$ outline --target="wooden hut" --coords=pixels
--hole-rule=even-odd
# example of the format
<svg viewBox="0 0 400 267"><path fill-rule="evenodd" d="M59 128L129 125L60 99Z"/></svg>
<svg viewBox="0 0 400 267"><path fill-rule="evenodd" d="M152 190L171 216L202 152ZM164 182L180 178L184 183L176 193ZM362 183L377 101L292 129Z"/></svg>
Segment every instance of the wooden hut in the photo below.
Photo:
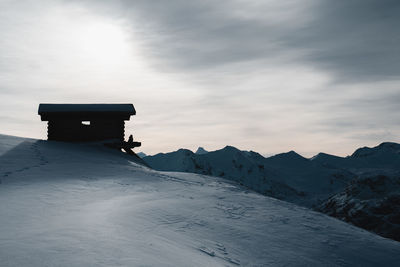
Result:
<svg viewBox="0 0 400 267"><path fill-rule="evenodd" d="M117 140L124 144L125 132L125 121L129 120L131 116L136 114L135 107L131 104L40 104L38 112L42 121L48 121L48 140L80 142L110 140Z"/></svg>

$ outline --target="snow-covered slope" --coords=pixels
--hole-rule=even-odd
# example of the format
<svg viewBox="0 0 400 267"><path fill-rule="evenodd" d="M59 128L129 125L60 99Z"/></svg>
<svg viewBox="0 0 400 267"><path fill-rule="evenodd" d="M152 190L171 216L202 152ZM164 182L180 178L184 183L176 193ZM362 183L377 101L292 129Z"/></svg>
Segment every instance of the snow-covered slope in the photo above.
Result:
<svg viewBox="0 0 400 267"><path fill-rule="evenodd" d="M136 153L140 158L143 158L147 156L144 152L140 152Z"/></svg>
<svg viewBox="0 0 400 267"><path fill-rule="evenodd" d="M96 145L85 145L51 142L0 136L0 234L0 266L236 266L300 266L394 266L400 261L400 243L380 237L319 213L249 191L234 183L223 179L196 174L163 172L154 171L135 163L127 156Z"/></svg>

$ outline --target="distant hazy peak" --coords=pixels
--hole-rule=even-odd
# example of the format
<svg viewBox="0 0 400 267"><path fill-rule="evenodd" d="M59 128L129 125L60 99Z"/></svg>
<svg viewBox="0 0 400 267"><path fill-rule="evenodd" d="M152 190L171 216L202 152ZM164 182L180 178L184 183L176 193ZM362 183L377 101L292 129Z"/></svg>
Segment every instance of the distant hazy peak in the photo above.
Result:
<svg viewBox="0 0 400 267"><path fill-rule="evenodd" d="M280 158L291 159L303 159L308 160L302 156L294 151L292 149L291 151L283 153L277 154L269 158L270 159L276 159Z"/></svg>
<svg viewBox="0 0 400 267"><path fill-rule="evenodd" d="M316 155L310 158L310 160L317 160L330 159L334 158L333 159L343 158L338 156L337 156L321 152Z"/></svg>
<svg viewBox="0 0 400 267"><path fill-rule="evenodd" d="M317 160L321 158L326 156L328 154L321 152L315 155L308 159L313 160Z"/></svg>
<svg viewBox="0 0 400 267"><path fill-rule="evenodd" d="M220 150L225 151L240 151L240 150L233 146L230 146L228 145L226 146L222 149Z"/></svg>
<svg viewBox="0 0 400 267"><path fill-rule="evenodd" d="M384 142L379 145L375 147L369 148L371 147L363 147L356 150L352 155L352 157L363 157L372 155L381 151L389 152L388 151L395 153L400 153L400 144L399 144L392 142Z"/></svg>
<svg viewBox="0 0 400 267"><path fill-rule="evenodd" d="M381 149L386 149L390 150L399 151L400 149L400 144L392 142L384 142L382 143L377 147Z"/></svg>
<svg viewBox="0 0 400 267"><path fill-rule="evenodd" d="M194 153L200 155L208 153L209 152L202 147L198 147L197 151Z"/></svg>
<svg viewBox="0 0 400 267"><path fill-rule="evenodd" d="M183 148L180 148L180 149L174 152L170 152L165 154L176 153L180 153L188 155L192 155L193 153L191 150Z"/></svg>

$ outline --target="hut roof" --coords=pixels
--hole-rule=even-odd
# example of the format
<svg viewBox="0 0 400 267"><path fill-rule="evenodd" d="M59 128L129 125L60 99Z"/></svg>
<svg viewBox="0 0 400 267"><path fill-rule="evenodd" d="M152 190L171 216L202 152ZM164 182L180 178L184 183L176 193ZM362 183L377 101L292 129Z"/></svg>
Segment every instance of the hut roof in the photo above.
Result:
<svg viewBox="0 0 400 267"><path fill-rule="evenodd" d="M110 116L122 116L129 119L130 116L136 114L135 107L131 104L39 104L38 114L42 116L42 120L46 120L50 117L60 117L58 116L67 117L71 116L75 117Z"/></svg>
<svg viewBox="0 0 400 267"><path fill-rule="evenodd" d="M40 116L42 113L65 112L121 112L128 113L135 116L136 112L132 104L40 104L38 112Z"/></svg>

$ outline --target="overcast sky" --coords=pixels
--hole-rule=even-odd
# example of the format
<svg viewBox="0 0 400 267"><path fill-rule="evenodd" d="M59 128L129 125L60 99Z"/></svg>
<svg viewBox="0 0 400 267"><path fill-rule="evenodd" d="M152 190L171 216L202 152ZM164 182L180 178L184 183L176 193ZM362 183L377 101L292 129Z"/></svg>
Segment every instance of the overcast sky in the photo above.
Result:
<svg viewBox="0 0 400 267"><path fill-rule="evenodd" d="M385 141L400 142L400 0L285 1L253 0L118 0L114 1L84 0L74 1L48 0L16 1L0 0L0 133L46 139L46 125L36 113L40 102L69 103L133 103L138 113L126 125L126 133L133 133L136 139L143 142L142 151L150 154L175 150L182 147L194 150L200 145L211 151L230 144L244 150L253 150L266 155L293 150L305 156L311 156L321 151L339 155L349 155L359 146L373 146Z"/></svg>

